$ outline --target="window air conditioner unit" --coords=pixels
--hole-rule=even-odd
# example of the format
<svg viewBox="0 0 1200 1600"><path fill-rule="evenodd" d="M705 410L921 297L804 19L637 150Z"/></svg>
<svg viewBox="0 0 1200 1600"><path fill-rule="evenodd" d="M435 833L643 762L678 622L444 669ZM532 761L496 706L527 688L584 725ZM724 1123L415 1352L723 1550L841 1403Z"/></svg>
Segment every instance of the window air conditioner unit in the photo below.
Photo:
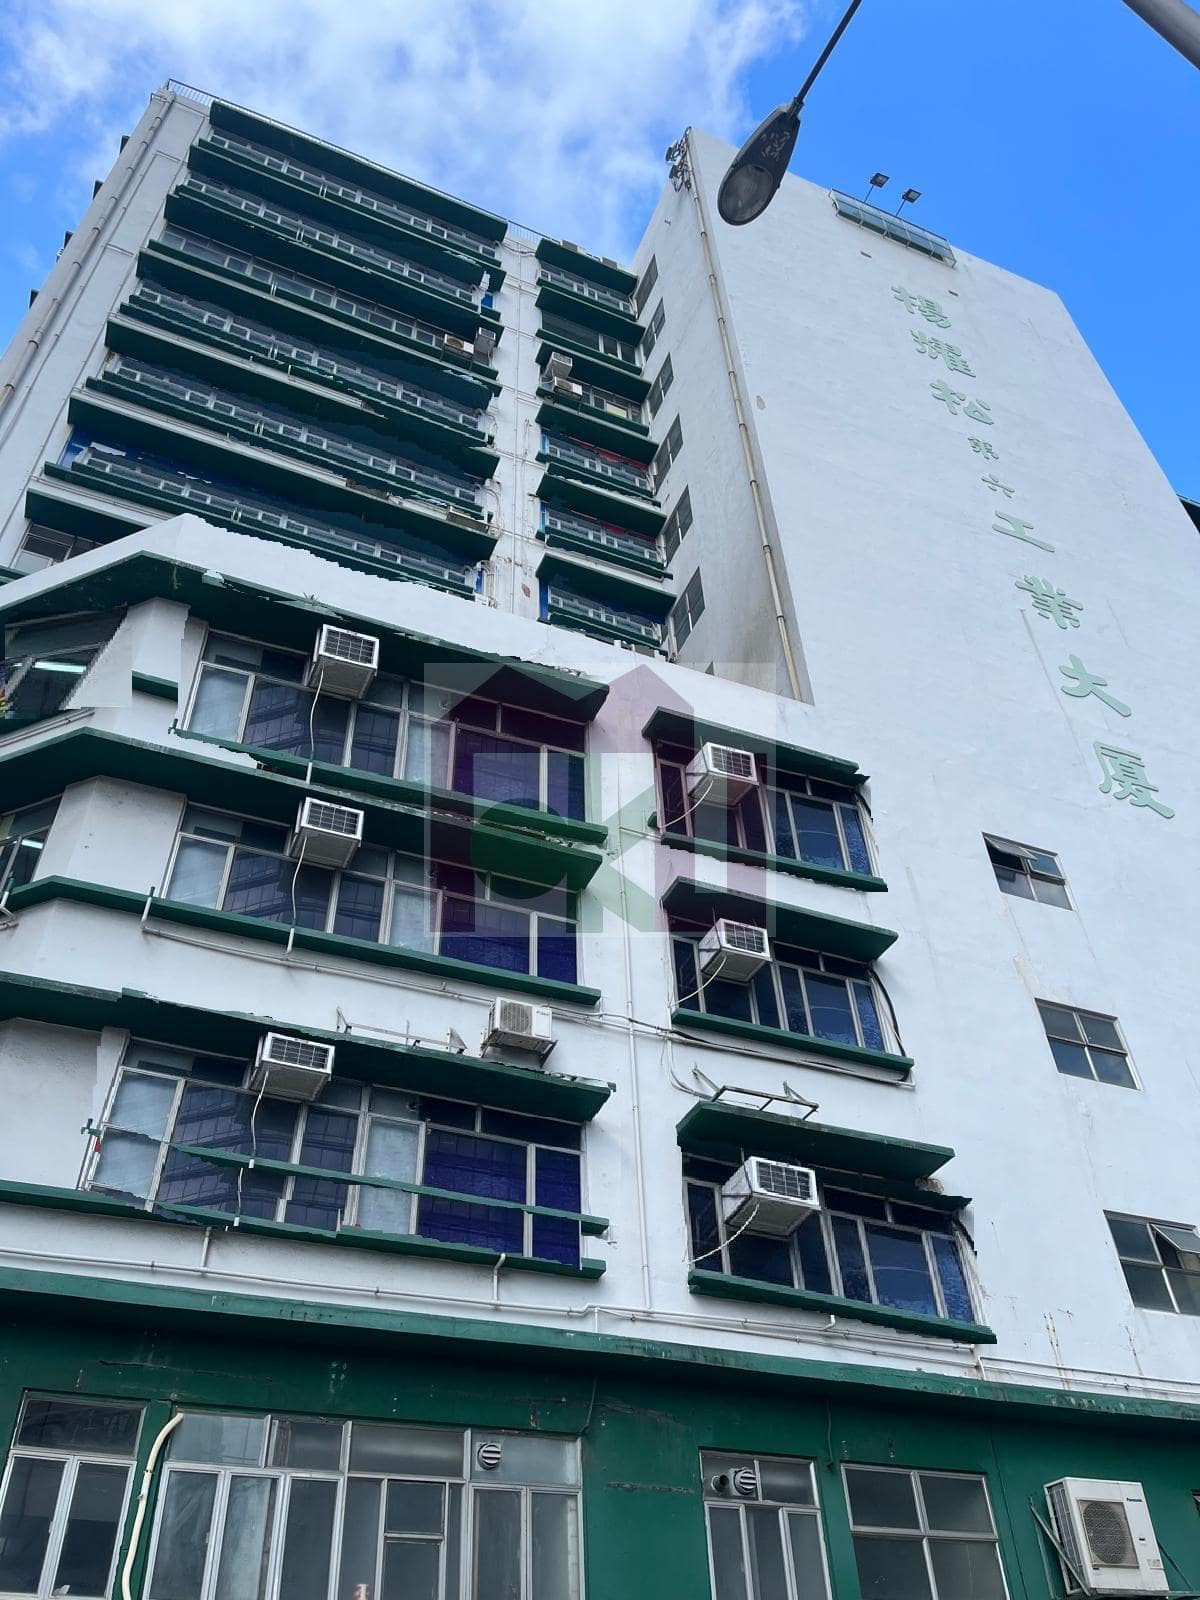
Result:
<svg viewBox="0 0 1200 1600"><path fill-rule="evenodd" d="M694 801L729 806L739 801L758 784L758 773L754 755L749 751L713 743L705 743L689 763L686 770L689 797Z"/></svg>
<svg viewBox="0 0 1200 1600"><path fill-rule="evenodd" d="M565 353L556 351L549 354L543 370L543 378L549 384L553 385L560 379L569 379L573 368L573 362L571 357Z"/></svg>
<svg viewBox="0 0 1200 1600"><path fill-rule="evenodd" d="M332 1045L316 1043L302 1038L269 1032L260 1041L248 1085L249 1090L286 1100L312 1101L330 1081L335 1052Z"/></svg>
<svg viewBox="0 0 1200 1600"><path fill-rule="evenodd" d="M1065 1478L1046 1486L1047 1502L1054 1531L1075 1572L1063 1566L1067 1592L1082 1593L1080 1578L1087 1590L1141 1594L1165 1592L1169 1587L1141 1483Z"/></svg>
<svg viewBox="0 0 1200 1600"><path fill-rule="evenodd" d="M379 637L351 631L327 624L322 626L318 635L308 673L308 684L337 697L355 699L360 698L372 682L378 668L380 645Z"/></svg>
<svg viewBox="0 0 1200 1600"><path fill-rule="evenodd" d="M552 386L556 393L568 395L572 397L582 399L584 391L582 383L566 378L557 378L553 380Z"/></svg>
<svg viewBox="0 0 1200 1600"><path fill-rule="evenodd" d="M543 1060L550 1054L556 1042L553 1035L551 1008L505 999L498 999L492 1003L487 1030L483 1042L484 1048L493 1047L506 1048L534 1054Z"/></svg>
<svg viewBox="0 0 1200 1600"><path fill-rule="evenodd" d="M458 336L447 333L444 337L444 347L447 351L473 358L475 354L475 344L471 341L465 340Z"/></svg>
<svg viewBox="0 0 1200 1600"><path fill-rule="evenodd" d="M736 982L748 982L770 958L770 944L765 930L758 926L720 918L701 939L699 947L701 974L705 977L712 976Z"/></svg>
<svg viewBox="0 0 1200 1600"><path fill-rule="evenodd" d="M726 1229L732 1233L742 1226L748 1231L776 1238L788 1238L806 1218L820 1208L816 1176L811 1169L759 1157L750 1157L721 1188L722 1213Z"/></svg>
<svg viewBox="0 0 1200 1600"><path fill-rule="evenodd" d="M364 813L360 810L309 797L302 800L291 842L291 855L311 864L332 867L346 867L362 842Z"/></svg>
<svg viewBox="0 0 1200 1600"><path fill-rule="evenodd" d="M497 338L495 333L489 329L480 329L471 348L475 360L489 363L496 347Z"/></svg>

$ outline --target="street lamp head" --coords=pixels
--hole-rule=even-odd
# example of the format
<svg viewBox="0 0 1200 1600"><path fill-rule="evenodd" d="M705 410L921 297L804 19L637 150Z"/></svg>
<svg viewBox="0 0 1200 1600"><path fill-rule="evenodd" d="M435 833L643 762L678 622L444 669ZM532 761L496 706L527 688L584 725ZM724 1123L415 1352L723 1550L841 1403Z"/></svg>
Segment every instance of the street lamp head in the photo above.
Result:
<svg viewBox="0 0 1200 1600"><path fill-rule="evenodd" d="M738 152L723 178L718 195L718 210L724 222L737 226L752 222L765 210L780 185L796 142L800 121L799 108L793 102L777 107L750 136Z"/></svg>

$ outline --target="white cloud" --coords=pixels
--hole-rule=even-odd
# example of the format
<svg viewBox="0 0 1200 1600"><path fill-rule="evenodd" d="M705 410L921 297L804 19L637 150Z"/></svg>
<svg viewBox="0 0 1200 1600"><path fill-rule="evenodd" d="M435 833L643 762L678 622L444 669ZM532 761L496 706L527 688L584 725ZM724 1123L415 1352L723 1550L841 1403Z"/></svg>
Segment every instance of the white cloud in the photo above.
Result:
<svg viewBox="0 0 1200 1600"><path fill-rule="evenodd" d="M745 76L754 62L795 44L803 27L804 0L302 0L20 0L2 23L8 61L0 107L0 137L37 134L59 141L65 163L89 179L110 164L118 135L132 127L153 87L172 76L280 119L539 228L609 253L627 254L664 175L661 152L688 122L731 137L768 108L745 103Z"/></svg>

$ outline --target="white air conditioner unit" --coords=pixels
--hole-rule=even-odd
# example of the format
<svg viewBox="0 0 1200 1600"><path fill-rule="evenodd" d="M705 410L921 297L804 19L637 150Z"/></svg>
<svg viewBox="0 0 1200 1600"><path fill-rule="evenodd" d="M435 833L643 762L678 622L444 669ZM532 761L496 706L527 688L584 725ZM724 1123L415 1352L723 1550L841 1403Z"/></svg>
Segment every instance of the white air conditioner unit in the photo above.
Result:
<svg viewBox="0 0 1200 1600"><path fill-rule="evenodd" d="M552 386L556 393L568 395L572 397L582 399L584 391L582 384L569 378L554 378Z"/></svg>
<svg viewBox="0 0 1200 1600"><path fill-rule="evenodd" d="M312 1101L330 1081L335 1052L332 1045L316 1043L302 1038L269 1032L260 1041L248 1084L250 1090L281 1099L299 1101Z"/></svg>
<svg viewBox="0 0 1200 1600"><path fill-rule="evenodd" d="M720 918L712 928L702 936L699 947L701 974L738 982L748 982L770 958L770 943L765 930L758 926Z"/></svg>
<svg viewBox="0 0 1200 1600"><path fill-rule="evenodd" d="M1054 1531L1075 1572L1063 1567L1068 1592L1081 1592L1081 1584L1089 1590L1138 1594L1165 1592L1169 1587L1141 1483L1131 1482L1064 1478L1046 1486L1047 1502Z"/></svg>
<svg viewBox="0 0 1200 1600"><path fill-rule="evenodd" d="M759 783L755 756L750 751L713 743L705 743L689 763L686 770L689 797L694 801L729 806L736 803Z"/></svg>
<svg viewBox="0 0 1200 1600"><path fill-rule="evenodd" d="M290 855L311 864L332 867L346 867L362 842L364 813L360 810L309 797L302 800L291 842Z"/></svg>
<svg viewBox="0 0 1200 1600"><path fill-rule="evenodd" d="M487 1030L483 1042L484 1048L495 1047L517 1050L536 1055L543 1061L554 1048L556 1041L553 1035L551 1008L514 1000L498 999L492 1003Z"/></svg>
<svg viewBox="0 0 1200 1600"><path fill-rule="evenodd" d="M750 1157L721 1188L722 1214L727 1231L732 1232L743 1226L747 1231L785 1239L811 1214L820 1209L816 1175L811 1169L760 1157Z"/></svg>
<svg viewBox="0 0 1200 1600"><path fill-rule="evenodd" d="M560 379L569 379L573 368L573 362L570 356L562 352L555 351L550 353L543 369L543 377L546 383L553 385Z"/></svg>
<svg viewBox="0 0 1200 1600"><path fill-rule="evenodd" d="M322 624L308 671L308 683L322 692L343 698L356 699L362 696L373 680L378 668L380 645L379 637Z"/></svg>
<svg viewBox="0 0 1200 1600"><path fill-rule="evenodd" d="M444 348L448 351L474 358L475 353L475 346L473 342L448 333L444 337Z"/></svg>

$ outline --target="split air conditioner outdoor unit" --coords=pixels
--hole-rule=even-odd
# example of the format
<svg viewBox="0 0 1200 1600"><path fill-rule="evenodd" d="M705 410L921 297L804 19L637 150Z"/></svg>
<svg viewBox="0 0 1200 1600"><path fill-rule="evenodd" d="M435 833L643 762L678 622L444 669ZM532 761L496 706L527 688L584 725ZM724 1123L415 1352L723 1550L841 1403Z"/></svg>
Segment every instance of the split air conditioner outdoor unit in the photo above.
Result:
<svg viewBox="0 0 1200 1600"><path fill-rule="evenodd" d="M345 867L362 843L364 812L308 796L301 804L291 842L291 855L313 865L332 867Z"/></svg>
<svg viewBox="0 0 1200 1600"><path fill-rule="evenodd" d="M1101 1591L1108 1593L1152 1594L1166 1591L1169 1586L1141 1484L1133 1482L1064 1478L1046 1486L1047 1502L1054 1531L1070 1564L1062 1563L1067 1592Z"/></svg>
<svg viewBox="0 0 1200 1600"><path fill-rule="evenodd" d="M473 342L448 333L444 337L444 347L447 351L473 358L475 354L475 346Z"/></svg>
<svg viewBox="0 0 1200 1600"><path fill-rule="evenodd" d="M713 976L735 982L748 982L770 958L770 943L765 930L758 926L720 918L712 928L701 937L699 948L701 973L703 977Z"/></svg>
<svg viewBox="0 0 1200 1600"><path fill-rule="evenodd" d="M721 1188L722 1214L726 1228L730 1233L743 1226L747 1231L785 1239L811 1214L820 1209L816 1175L811 1169L759 1157L750 1157Z"/></svg>
<svg viewBox="0 0 1200 1600"><path fill-rule="evenodd" d="M487 1031L483 1040L484 1048L495 1047L512 1049L536 1055L540 1060L544 1060L555 1047L551 1008L498 998L491 1007Z"/></svg>
<svg viewBox="0 0 1200 1600"><path fill-rule="evenodd" d="M248 1089L281 1099L299 1101L312 1101L330 1081L335 1052L332 1045L316 1043L302 1038L269 1032L260 1041L248 1085Z"/></svg>
<svg viewBox="0 0 1200 1600"><path fill-rule="evenodd" d="M693 801L728 806L736 803L759 783L755 756L750 751L713 743L705 743L689 763L686 771L689 796Z"/></svg>
<svg viewBox="0 0 1200 1600"><path fill-rule="evenodd" d="M543 377L546 383L553 385L559 380L569 378L573 368L573 362L570 356L562 352L554 351L548 356L543 371Z"/></svg>
<svg viewBox="0 0 1200 1600"><path fill-rule="evenodd" d="M321 626L308 672L308 683L322 692L342 698L356 699L362 696L373 680L378 668L380 645L379 637L351 631L329 624Z"/></svg>

